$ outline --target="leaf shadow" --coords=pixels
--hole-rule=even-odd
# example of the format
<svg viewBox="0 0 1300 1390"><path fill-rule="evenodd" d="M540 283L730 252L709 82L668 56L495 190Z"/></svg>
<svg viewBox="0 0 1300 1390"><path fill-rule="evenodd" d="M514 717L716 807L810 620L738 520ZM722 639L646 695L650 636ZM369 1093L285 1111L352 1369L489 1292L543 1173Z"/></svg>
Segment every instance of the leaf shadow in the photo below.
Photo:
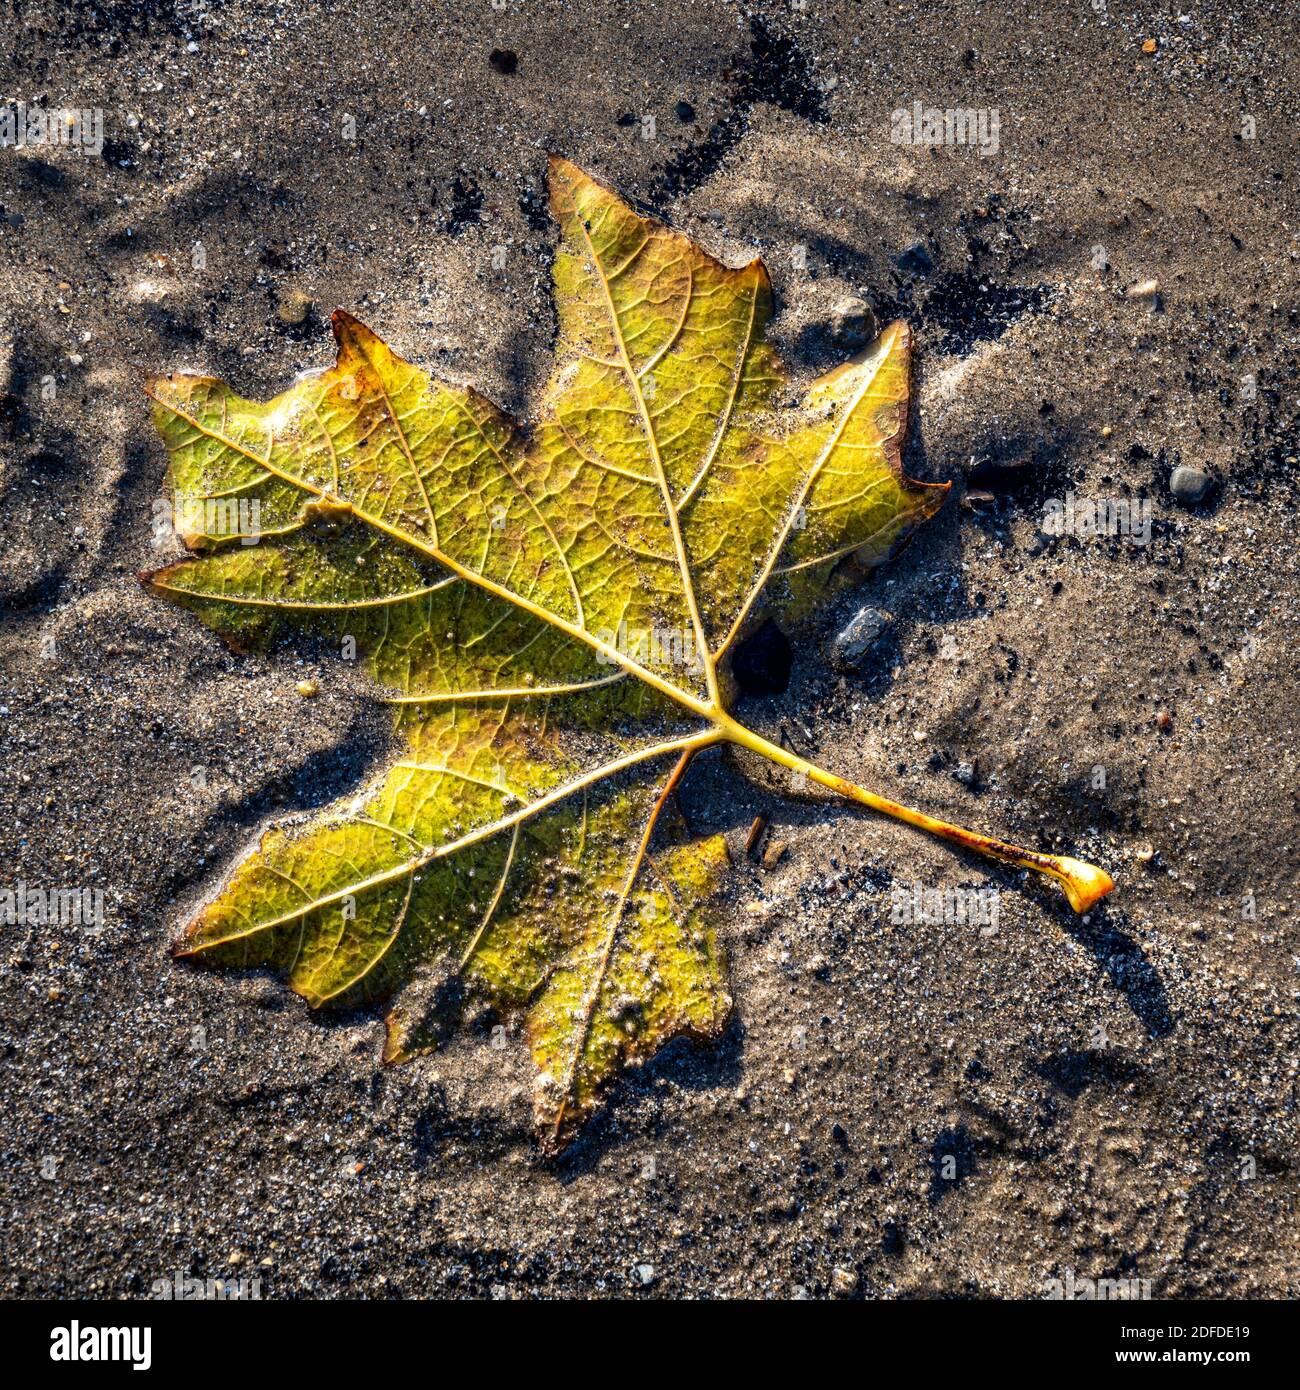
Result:
<svg viewBox="0 0 1300 1390"><path fill-rule="evenodd" d="M639 1068L625 1073L614 1083L601 1109L551 1162L555 1175L566 1184L594 1172L602 1160L624 1147L633 1137L642 1149L658 1145L662 1148L674 1147L667 1132L669 1122L657 1093L670 1089L690 1093L733 1091L742 1080L746 1033L739 1011L733 1007L724 1031L716 1040L677 1037Z"/></svg>
<svg viewBox="0 0 1300 1390"><path fill-rule="evenodd" d="M339 799L374 774L391 748L391 733L377 726L374 708L368 701L357 701L346 724L329 746L317 748L271 771L232 796L213 805L196 824L193 841L217 846L207 853L208 872L195 876L193 863L182 862L164 875L158 885L160 899L174 916L179 906L182 921L213 895L214 888L241 862L250 832L298 821ZM209 968L202 960L179 957L175 963L198 971ZM261 967L232 974L245 977L267 976L269 972Z"/></svg>
<svg viewBox="0 0 1300 1390"><path fill-rule="evenodd" d="M1158 971L1134 936L1127 929L1127 915L1103 902L1090 911L1087 923L1067 907L1055 906L1052 915L1067 933L1087 950L1125 1000L1151 1039L1163 1038L1173 1031L1174 1021L1167 993Z"/></svg>

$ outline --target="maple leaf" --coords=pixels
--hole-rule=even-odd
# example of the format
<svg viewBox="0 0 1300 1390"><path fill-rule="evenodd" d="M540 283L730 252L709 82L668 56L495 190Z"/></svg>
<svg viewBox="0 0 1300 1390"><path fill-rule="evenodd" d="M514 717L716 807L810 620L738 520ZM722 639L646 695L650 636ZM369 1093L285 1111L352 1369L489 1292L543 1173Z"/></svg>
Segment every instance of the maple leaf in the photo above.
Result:
<svg viewBox="0 0 1300 1390"><path fill-rule="evenodd" d="M262 647L285 629L351 645L393 705L403 753L369 787L304 822L273 826L186 930L175 952L231 965L277 967L313 1006L390 1000L385 1058L396 1061L437 1043L447 983L521 1016L539 1074L534 1111L544 1143L558 1146L594 1108L610 1078L680 1034L716 1037L731 1007L711 905L728 860L722 837L690 841L669 810L692 755L715 744L738 744L842 795L998 860L1056 877L1080 912L1113 887L1106 873L1076 860L1026 851L913 812L821 769L736 722L728 710L727 656L759 605L788 616L813 606L842 560L879 564L915 524L937 511L948 487L907 480L900 463L908 390L908 331L894 322L866 352L817 381L796 408L785 404L786 377L765 336L773 297L761 262L730 269L561 159L550 161L550 199L561 233L553 271L559 327L555 366L533 427L521 430L475 390L432 379L343 311L333 316L338 362L263 405L242 399L214 378L182 374L149 382L156 421L170 452L169 486L192 557L143 578L241 647ZM257 545L228 525L234 507L256 508Z"/></svg>

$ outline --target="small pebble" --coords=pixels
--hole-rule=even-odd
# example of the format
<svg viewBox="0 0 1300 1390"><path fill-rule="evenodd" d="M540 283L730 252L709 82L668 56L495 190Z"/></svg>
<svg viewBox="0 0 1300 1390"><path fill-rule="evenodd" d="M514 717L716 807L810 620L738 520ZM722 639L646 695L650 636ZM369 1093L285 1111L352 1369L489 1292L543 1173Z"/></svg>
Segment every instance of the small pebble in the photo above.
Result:
<svg viewBox="0 0 1300 1390"><path fill-rule="evenodd" d="M1173 718L1169 711L1165 710L1161 710L1156 717L1156 726L1162 732L1167 732L1172 728L1173 722Z"/></svg>
<svg viewBox="0 0 1300 1390"><path fill-rule="evenodd" d="M877 322L871 306L862 298L851 296L840 299L832 308L829 320L831 336L838 346L850 349L858 349L871 343L877 335Z"/></svg>
<svg viewBox="0 0 1300 1390"><path fill-rule="evenodd" d="M297 682L296 687L297 693L304 698L314 698L318 692L318 683L313 679L305 679Z"/></svg>
<svg viewBox="0 0 1300 1390"><path fill-rule="evenodd" d="M685 100L679 100L675 106L675 112L679 120L686 124L694 121L696 114L695 109L692 104Z"/></svg>
<svg viewBox="0 0 1300 1390"><path fill-rule="evenodd" d="M833 1270L831 1281L831 1285L834 1296L842 1298L849 1297L857 1292L859 1281L857 1272L843 1267L838 1267Z"/></svg>
<svg viewBox="0 0 1300 1390"><path fill-rule="evenodd" d="M1169 482L1170 490L1175 499L1186 505L1194 505L1203 499L1212 485L1213 479L1211 475L1203 470L1189 465L1180 465L1172 471Z"/></svg>
<svg viewBox="0 0 1300 1390"><path fill-rule="evenodd" d="M765 849L762 859L762 867L766 870L771 871L777 866L785 854L788 847L787 842L779 840L772 840Z"/></svg>
<svg viewBox="0 0 1300 1390"><path fill-rule="evenodd" d="M833 640L830 656L832 665L842 671L855 671L861 668L875 645L885 634L892 619L889 615L870 606L864 606L846 623Z"/></svg>
<svg viewBox="0 0 1300 1390"><path fill-rule="evenodd" d="M276 314L280 322L288 326L299 326L306 320L313 304L311 297L301 290L292 289L285 292L279 297L276 307Z"/></svg>
<svg viewBox="0 0 1300 1390"><path fill-rule="evenodd" d="M752 858L766 828L767 824L767 816L760 812L754 819L749 829L744 846L746 855Z"/></svg>

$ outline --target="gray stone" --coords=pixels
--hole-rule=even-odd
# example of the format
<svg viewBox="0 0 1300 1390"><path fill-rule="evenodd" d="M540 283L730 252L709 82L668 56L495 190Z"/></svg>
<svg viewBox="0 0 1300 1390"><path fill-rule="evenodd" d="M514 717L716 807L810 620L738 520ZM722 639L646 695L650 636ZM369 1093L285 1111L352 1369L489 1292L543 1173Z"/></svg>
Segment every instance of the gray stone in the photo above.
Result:
<svg viewBox="0 0 1300 1390"><path fill-rule="evenodd" d="M1214 481L1212 475L1199 468L1187 465L1180 465L1172 471L1169 482L1171 492L1177 500L1185 505L1193 505L1201 501L1209 491Z"/></svg>
<svg viewBox="0 0 1300 1390"><path fill-rule="evenodd" d="M877 322L871 306L863 299L856 297L847 297L839 300L832 308L829 320L830 333L837 346L854 350L864 347L871 343L877 335Z"/></svg>
<svg viewBox="0 0 1300 1390"><path fill-rule="evenodd" d="M870 606L864 606L855 613L834 638L831 651L831 663L841 671L859 671L875 646L886 633L892 620L891 616Z"/></svg>

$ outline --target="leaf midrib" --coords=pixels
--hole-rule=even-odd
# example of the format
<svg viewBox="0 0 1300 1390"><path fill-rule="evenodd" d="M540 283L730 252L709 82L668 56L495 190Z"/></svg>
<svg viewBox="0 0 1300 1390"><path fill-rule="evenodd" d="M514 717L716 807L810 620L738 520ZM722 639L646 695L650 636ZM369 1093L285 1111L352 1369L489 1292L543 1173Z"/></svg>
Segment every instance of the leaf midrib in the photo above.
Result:
<svg viewBox="0 0 1300 1390"><path fill-rule="evenodd" d="M155 403L206 437L235 451L282 481L320 498L345 506L360 520L452 570L454 574L582 642L628 672L700 717L713 718L720 709L720 703L704 701L659 676L586 628L579 626L463 565L434 545L358 507L353 503L275 465L270 458L259 455L240 442L210 428L174 403L159 396L151 384L146 393Z"/></svg>
<svg viewBox="0 0 1300 1390"><path fill-rule="evenodd" d="M505 830L528 821L576 794L639 764L671 753L694 752L721 741L725 736L719 727L711 726L699 733L655 744L605 763L535 799L517 810L481 826L446 844L427 848L418 855L389 869L310 900L289 912L267 921L255 923L246 929L203 940L195 949L204 951L257 935L300 920L309 913L395 882L441 859L448 858ZM382 826L396 835L405 835L398 828Z"/></svg>
<svg viewBox="0 0 1300 1390"><path fill-rule="evenodd" d="M704 666L710 703L720 709L721 698L716 669L704 631L677 510L663 463L654 427L638 374L633 369L618 311L613 299L612 288L594 244L587 224L571 195L566 189L574 220L580 228L601 287L622 362L622 369L639 410L673 541L685 600L694 631L696 646ZM687 303L673 336L678 334L689 310L690 297L694 292L694 273L688 262ZM652 239L648 234L641 246L619 269L620 273L638 257Z"/></svg>

